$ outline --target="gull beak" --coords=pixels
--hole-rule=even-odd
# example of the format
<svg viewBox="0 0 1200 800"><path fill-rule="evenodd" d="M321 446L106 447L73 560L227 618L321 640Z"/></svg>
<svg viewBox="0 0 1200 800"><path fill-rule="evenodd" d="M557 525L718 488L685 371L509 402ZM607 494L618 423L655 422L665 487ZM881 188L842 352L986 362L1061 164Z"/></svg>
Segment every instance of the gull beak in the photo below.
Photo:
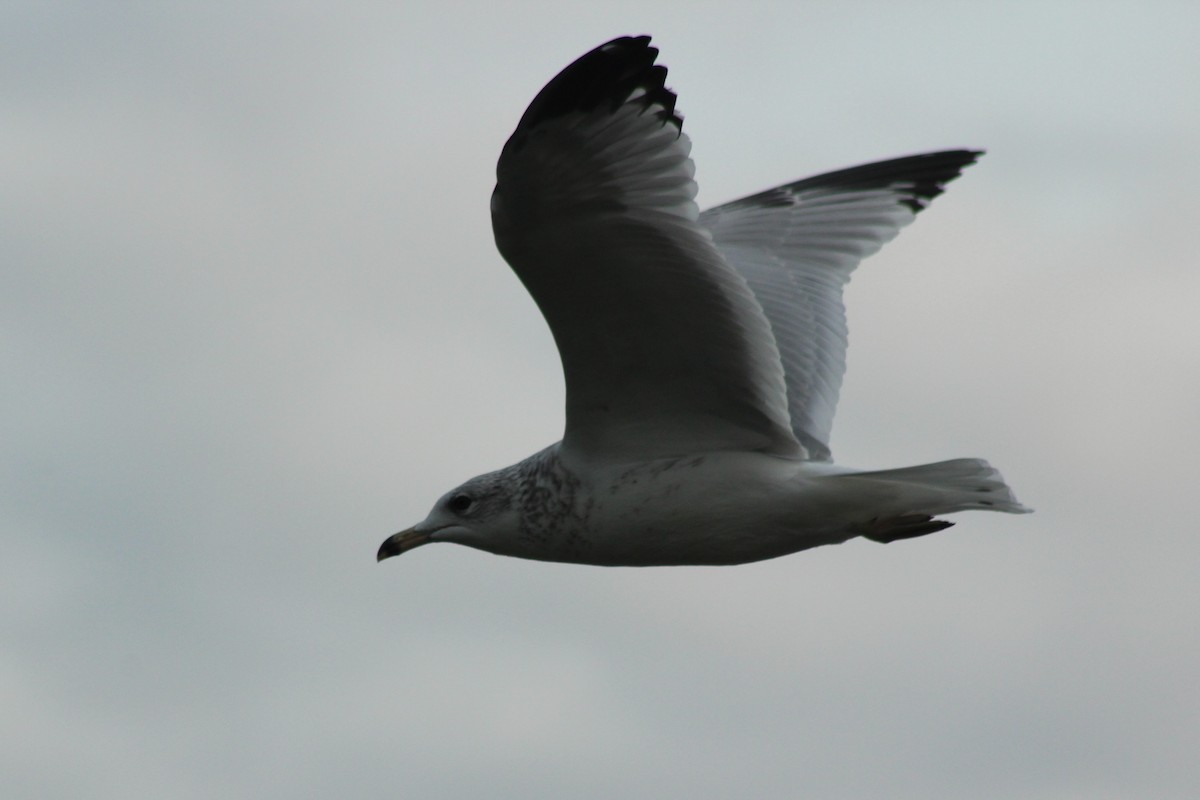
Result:
<svg viewBox="0 0 1200 800"><path fill-rule="evenodd" d="M418 546L428 543L431 539L432 533L417 531L414 527L395 534L386 539L379 548L377 555L377 562L403 553Z"/></svg>

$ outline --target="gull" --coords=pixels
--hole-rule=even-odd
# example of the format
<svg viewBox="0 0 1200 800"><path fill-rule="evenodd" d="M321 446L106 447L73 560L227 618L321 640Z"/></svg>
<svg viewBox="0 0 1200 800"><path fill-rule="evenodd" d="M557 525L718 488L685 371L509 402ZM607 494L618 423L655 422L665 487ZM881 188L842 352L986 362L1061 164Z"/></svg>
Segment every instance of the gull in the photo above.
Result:
<svg viewBox="0 0 1200 800"><path fill-rule="evenodd" d="M828 441L845 365L847 332L841 291L859 262L889 240L983 152L969 149L934 152L848 168L787 184L699 213L689 143L650 36L617 38L583 55L552 79L533 100L501 152L490 210L497 247L534 299L555 337L567 387L564 438L514 465L473 478L441 496L425 520L386 539L376 554L380 561L429 543L450 542L497 554L538 560L612 566L727 565L758 561L858 537L885 543L930 534L955 524L940 516L973 509L1020 513L1028 512L986 460L963 458L912 467L867 471L834 466Z"/></svg>

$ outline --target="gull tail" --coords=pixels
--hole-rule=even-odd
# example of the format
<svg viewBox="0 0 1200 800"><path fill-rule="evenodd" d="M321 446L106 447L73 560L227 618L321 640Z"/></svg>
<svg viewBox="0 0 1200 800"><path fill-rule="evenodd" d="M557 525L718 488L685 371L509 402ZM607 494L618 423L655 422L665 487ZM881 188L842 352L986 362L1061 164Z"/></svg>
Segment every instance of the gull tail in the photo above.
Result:
<svg viewBox="0 0 1200 800"><path fill-rule="evenodd" d="M844 476L854 480L867 480L889 488L897 513L873 521L862 535L871 540L885 542L925 535L952 526L953 522L934 518L939 515L968 510L985 510L1012 513L1032 513L1031 509L1019 502L998 471L985 460L964 458L910 467L858 473Z"/></svg>

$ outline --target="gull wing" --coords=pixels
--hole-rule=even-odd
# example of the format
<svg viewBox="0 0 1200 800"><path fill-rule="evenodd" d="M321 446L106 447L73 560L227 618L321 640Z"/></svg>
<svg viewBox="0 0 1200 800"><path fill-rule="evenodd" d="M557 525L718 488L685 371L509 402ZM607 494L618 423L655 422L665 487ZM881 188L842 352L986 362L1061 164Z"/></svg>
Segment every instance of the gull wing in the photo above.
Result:
<svg viewBox="0 0 1200 800"><path fill-rule="evenodd" d="M666 457L715 450L749 450L790 455L803 454L790 427L782 364L769 323L744 278L726 262L698 220L689 140L683 135L673 93L664 87L666 68L654 64L657 53L646 37L624 37L600 46L566 68L536 96L501 152L491 216L498 248L537 303L555 338L565 374L567 423L562 447L583 456L614 459Z"/></svg>
<svg viewBox="0 0 1200 800"><path fill-rule="evenodd" d="M840 170L784 185L702 212L699 222L708 229L725 259L747 280L770 323L784 366L792 431L812 460L831 460L830 433L844 371L847 334L842 291L857 264L897 235L960 172L982 155L982 151L954 150L907 157Z"/></svg>

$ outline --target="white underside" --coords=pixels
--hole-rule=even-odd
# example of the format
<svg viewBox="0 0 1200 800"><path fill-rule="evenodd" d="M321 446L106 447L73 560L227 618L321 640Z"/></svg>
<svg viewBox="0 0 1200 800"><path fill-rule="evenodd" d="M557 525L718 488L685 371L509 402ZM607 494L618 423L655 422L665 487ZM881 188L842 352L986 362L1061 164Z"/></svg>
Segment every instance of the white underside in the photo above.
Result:
<svg viewBox="0 0 1200 800"><path fill-rule="evenodd" d="M517 551L508 554L537 559L634 566L743 563L771 558L824 544L838 543L869 532L889 519L914 514L933 516L971 509L1024 512L996 471L980 459L963 459L900 469L870 472L755 453L720 452L622 465L562 463L583 480L576 501L584 527L563 537L561 549L545 541L527 553L516 541Z"/></svg>

